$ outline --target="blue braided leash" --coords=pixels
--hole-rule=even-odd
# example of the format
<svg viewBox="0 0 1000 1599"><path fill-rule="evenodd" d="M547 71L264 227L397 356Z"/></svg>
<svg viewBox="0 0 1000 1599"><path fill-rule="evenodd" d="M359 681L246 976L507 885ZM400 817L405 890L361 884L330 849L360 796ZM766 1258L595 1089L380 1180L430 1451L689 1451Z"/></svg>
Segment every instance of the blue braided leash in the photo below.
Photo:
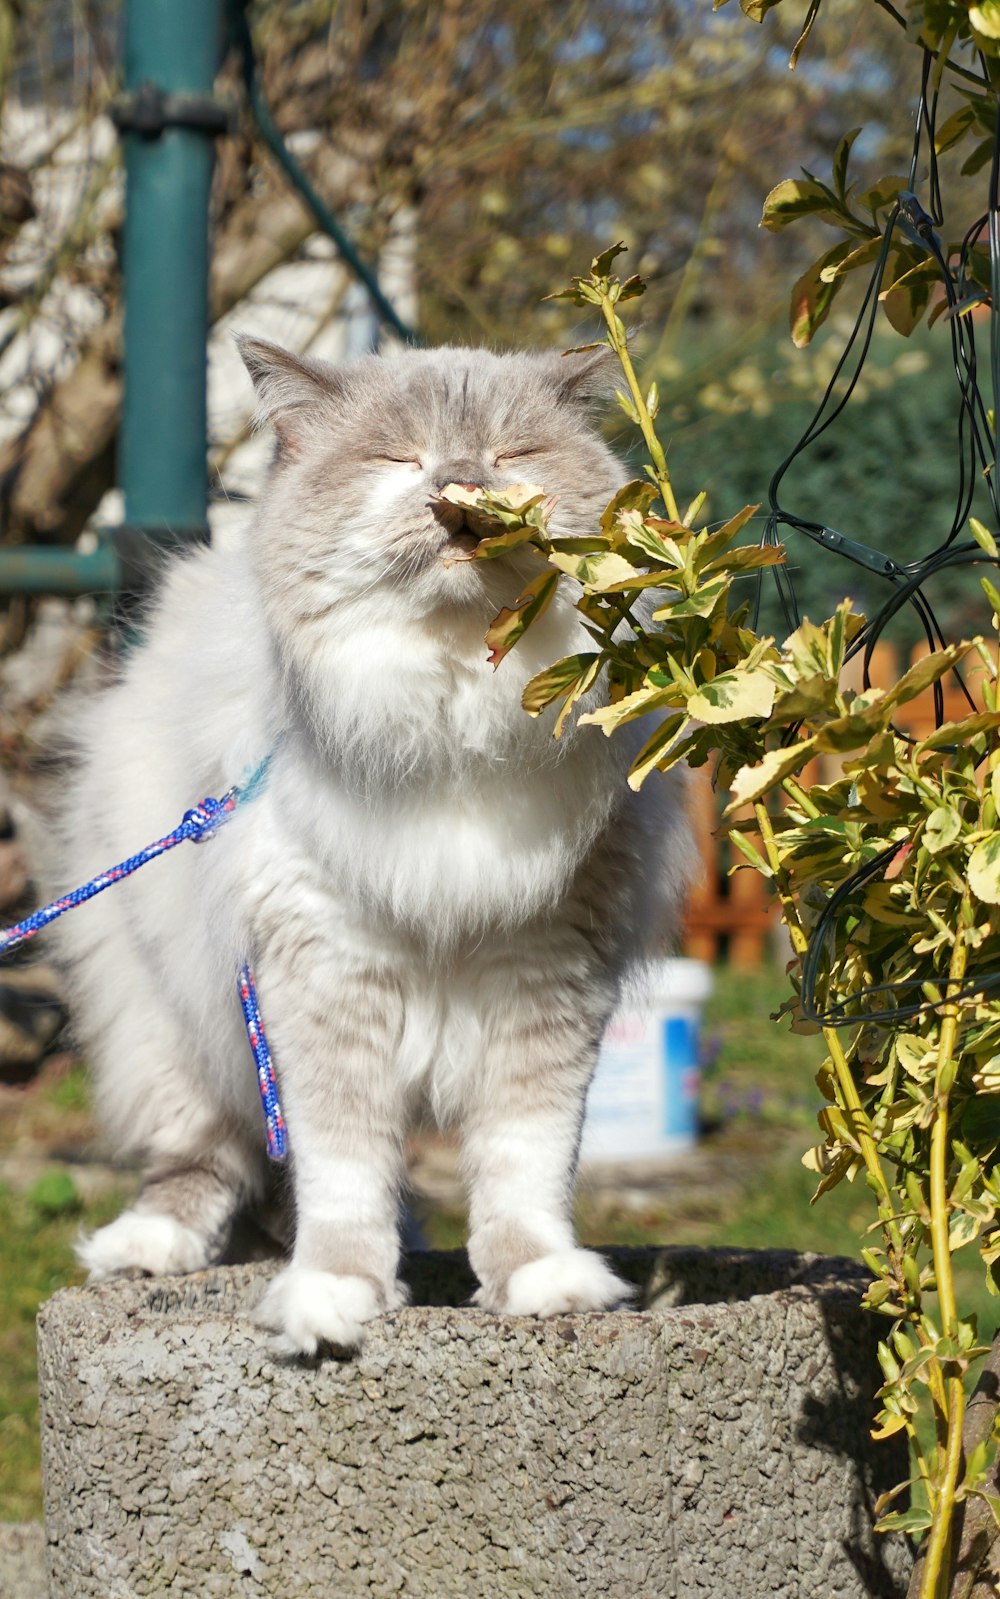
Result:
<svg viewBox="0 0 1000 1599"><path fill-rule="evenodd" d="M243 784L231 787L220 798L206 797L195 808L186 812L180 824L170 833L53 902L37 910L16 925L0 933L0 957L32 937L68 911L129 876L154 859L185 841L204 842L229 821L239 805L255 797L265 784L273 756L270 752ZM242 963L238 975L238 991L250 1046L253 1054L265 1120L267 1150L270 1160L283 1161L287 1153L287 1137L273 1064L259 1008L253 973L249 963Z"/></svg>

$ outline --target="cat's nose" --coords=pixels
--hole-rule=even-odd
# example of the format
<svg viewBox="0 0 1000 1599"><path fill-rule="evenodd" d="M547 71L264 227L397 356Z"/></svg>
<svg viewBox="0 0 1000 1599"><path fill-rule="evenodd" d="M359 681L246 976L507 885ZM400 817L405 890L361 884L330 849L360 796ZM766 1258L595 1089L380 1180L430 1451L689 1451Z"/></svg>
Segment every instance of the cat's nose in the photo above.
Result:
<svg viewBox="0 0 1000 1599"><path fill-rule="evenodd" d="M484 486L484 475L481 466L467 459L458 459L444 464L434 473L434 486L439 491L452 483L470 491L474 491Z"/></svg>

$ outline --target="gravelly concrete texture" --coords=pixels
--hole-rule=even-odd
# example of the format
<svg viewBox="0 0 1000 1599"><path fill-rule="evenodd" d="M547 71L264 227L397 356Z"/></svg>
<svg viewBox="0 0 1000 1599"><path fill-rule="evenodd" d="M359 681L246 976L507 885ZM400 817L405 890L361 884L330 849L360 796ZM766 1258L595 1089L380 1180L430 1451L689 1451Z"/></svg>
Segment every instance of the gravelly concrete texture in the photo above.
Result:
<svg viewBox="0 0 1000 1599"><path fill-rule="evenodd" d="M39 1344L51 1599L119 1599L182 1594L237 1599L347 1599L404 1594L409 1599L759 1599L885 1599L903 1593L909 1558L904 1541L870 1533L873 1495L907 1475L899 1440L876 1446L868 1440L879 1324L857 1308L864 1277L851 1262L783 1253L680 1249L607 1252L642 1291L641 1310L537 1320L498 1318L464 1305L474 1285L462 1255L415 1255L409 1267L415 1305L376 1323L359 1358L298 1364L276 1361L247 1315L274 1265L223 1267L188 1277L62 1290L40 1313Z"/></svg>
<svg viewBox="0 0 1000 1599"><path fill-rule="evenodd" d="M47 1588L44 1530L40 1524L0 1523L0 1599L45 1599Z"/></svg>

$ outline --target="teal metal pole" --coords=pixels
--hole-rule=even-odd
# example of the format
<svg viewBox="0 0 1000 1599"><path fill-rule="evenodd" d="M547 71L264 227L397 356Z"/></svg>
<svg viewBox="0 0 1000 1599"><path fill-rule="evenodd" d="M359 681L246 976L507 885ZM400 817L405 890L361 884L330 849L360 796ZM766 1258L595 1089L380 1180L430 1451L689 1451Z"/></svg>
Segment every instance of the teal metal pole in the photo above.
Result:
<svg viewBox="0 0 1000 1599"><path fill-rule="evenodd" d="M118 475L125 499L125 521L131 527L178 538L207 536L206 387L209 246L208 213L215 136L226 124L211 96L222 43L220 0L126 0L124 23L125 92L116 115L125 140L126 206L124 245L124 397Z"/></svg>
<svg viewBox="0 0 1000 1599"><path fill-rule="evenodd" d="M115 594L121 586L123 571L122 563L112 546L102 541L94 551L84 554L71 549L21 546L0 547L0 593L80 595L85 594Z"/></svg>

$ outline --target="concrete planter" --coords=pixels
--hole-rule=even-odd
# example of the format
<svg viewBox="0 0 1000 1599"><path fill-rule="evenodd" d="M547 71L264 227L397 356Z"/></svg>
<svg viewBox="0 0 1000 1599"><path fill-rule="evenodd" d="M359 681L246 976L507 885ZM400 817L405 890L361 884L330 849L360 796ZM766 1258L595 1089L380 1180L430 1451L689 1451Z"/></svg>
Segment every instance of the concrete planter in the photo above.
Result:
<svg viewBox="0 0 1000 1599"><path fill-rule="evenodd" d="M187 1278L123 1282L61 1292L40 1312L39 1344L51 1599L120 1599L181 1594L246 1599L330 1599L398 1595L419 1599L695 1599L883 1598L904 1592L908 1546L870 1533L872 1499L907 1473L901 1448L868 1440L880 1324L857 1308L864 1277L850 1262L781 1253L676 1249L608 1252L642 1291L643 1310L536 1321L498 1318L462 1305L474 1286L462 1256L414 1256L410 1269L415 1306L375 1323L360 1358L298 1366L275 1361L247 1317L272 1266L223 1267Z"/></svg>

